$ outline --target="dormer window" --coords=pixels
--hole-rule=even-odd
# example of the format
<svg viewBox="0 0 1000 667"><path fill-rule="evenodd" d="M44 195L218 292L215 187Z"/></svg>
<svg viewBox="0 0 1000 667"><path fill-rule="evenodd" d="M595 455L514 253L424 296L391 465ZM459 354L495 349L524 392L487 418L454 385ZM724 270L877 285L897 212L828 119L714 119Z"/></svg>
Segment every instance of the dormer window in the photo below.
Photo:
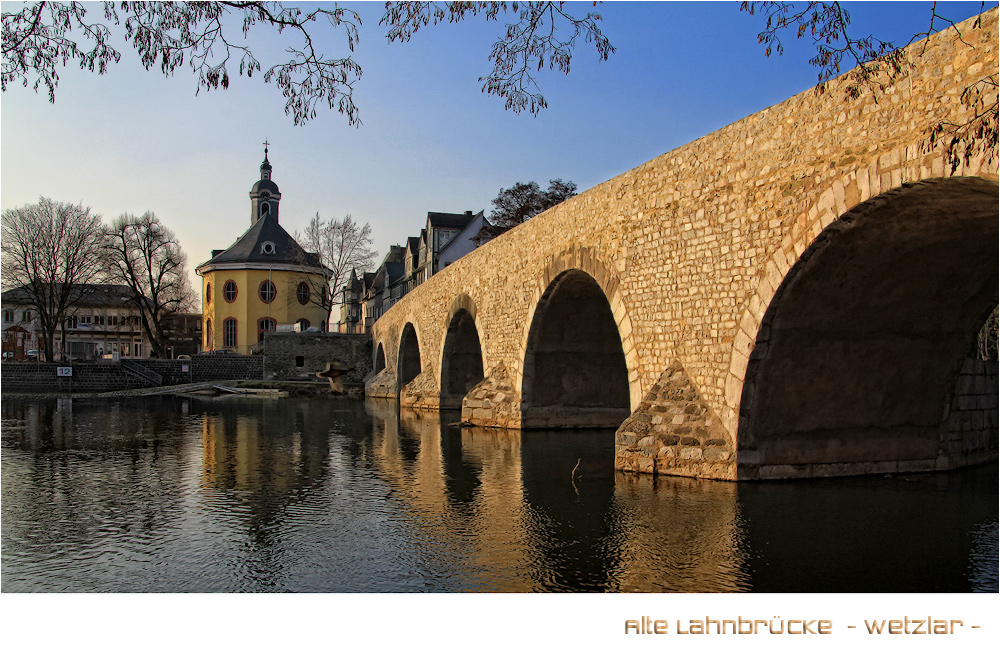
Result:
<svg viewBox="0 0 1000 667"><path fill-rule="evenodd" d="M267 241L261 244L261 254L275 254L275 245L272 241Z"/></svg>

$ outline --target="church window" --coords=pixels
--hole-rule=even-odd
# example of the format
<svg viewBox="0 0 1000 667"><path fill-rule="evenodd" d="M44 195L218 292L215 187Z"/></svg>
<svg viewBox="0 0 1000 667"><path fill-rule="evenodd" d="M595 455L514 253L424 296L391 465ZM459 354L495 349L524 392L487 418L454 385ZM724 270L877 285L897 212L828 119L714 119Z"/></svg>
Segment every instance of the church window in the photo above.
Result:
<svg viewBox="0 0 1000 667"><path fill-rule="evenodd" d="M206 305L210 305L211 303L211 298L212 294L211 283L206 284Z"/></svg>
<svg viewBox="0 0 1000 667"><path fill-rule="evenodd" d="M213 331L212 320L208 318L205 325L205 349L210 350L214 349Z"/></svg>
<svg viewBox="0 0 1000 667"><path fill-rule="evenodd" d="M296 321L299 326L299 332L303 332L307 331L310 326L310 320L303 318Z"/></svg>
<svg viewBox="0 0 1000 667"><path fill-rule="evenodd" d="M224 328L223 347L232 348L236 347L237 343L237 320L233 318L227 318L224 322Z"/></svg>
<svg viewBox="0 0 1000 667"><path fill-rule="evenodd" d="M237 296L238 292L237 287L235 282L231 280L227 280L225 284L223 289L224 295L225 300L230 303L234 302Z"/></svg>
<svg viewBox="0 0 1000 667"><path fill-rule="evenodd" d="M297 287L297 299L300 304L305 305L309 302L310 296L310 290L309 285L305 282L300 282Z"/></svg>
<svg viewBox="0 0 1000 667"><path fill-rule="evenodd" d="M269 280L265 280L260 284L259 291L259 295L262 301L266 303L271 303L274 299L276 295L276 289L274 283Z"/></svg>

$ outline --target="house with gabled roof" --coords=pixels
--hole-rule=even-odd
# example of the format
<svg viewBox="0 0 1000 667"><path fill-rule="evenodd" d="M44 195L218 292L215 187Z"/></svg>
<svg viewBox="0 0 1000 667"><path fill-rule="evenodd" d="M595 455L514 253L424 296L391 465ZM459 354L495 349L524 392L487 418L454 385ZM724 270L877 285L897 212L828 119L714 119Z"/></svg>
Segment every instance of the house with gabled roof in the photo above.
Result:
<svg viewBox="0 0 1000 667"><path fill-rule="evenodd" d="M418 236L409 237L403 246L393 245L370 280L353 274L339 296L340 312L339 331L343 333L365 333L390 308L411 290L478 246L477 238L484 227L489 225L482 211L477 214L467 211L461 214L428 212L424 227Z"/></svg>

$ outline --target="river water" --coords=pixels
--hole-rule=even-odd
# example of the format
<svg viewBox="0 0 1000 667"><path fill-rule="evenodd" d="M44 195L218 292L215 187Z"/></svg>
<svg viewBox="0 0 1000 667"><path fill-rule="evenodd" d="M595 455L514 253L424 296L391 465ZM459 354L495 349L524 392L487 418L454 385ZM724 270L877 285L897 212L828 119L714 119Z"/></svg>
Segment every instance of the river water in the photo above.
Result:
<svg viewBox="0 0 1000 667"><path fill-rule="evenodd" d="M341 398L150 397L141 399L3 399L2 408L2 592L544 592L739 592L957 592L998 590L998 468L995 464L946 473L739 484L614 473L612 431L518 432L457 428L458 414L401 412L396 402Z"/></svg>

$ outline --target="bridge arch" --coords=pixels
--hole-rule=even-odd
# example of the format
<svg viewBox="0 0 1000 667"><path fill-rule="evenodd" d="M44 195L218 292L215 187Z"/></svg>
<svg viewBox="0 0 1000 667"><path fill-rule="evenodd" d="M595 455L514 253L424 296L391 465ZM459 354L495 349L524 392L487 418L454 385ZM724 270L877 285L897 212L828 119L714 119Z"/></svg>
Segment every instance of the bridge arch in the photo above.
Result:
<svg viewBox="0 0 1000 667"><path fill-rule="evenodd" d="M526 321L521 352L521 365L514 382L522 396L522 427L617 427L632 410L638 390L638 369L628 367L628 356L635 363L630 321L621 302L617 279L596 256L593 250L586 248L571 248L549 262L541 275Z"/></svg>
<svg viewBox="0 0 1000 667"><path fill-rule="evenodd" d="M524 384L525 361L533 321L544 296L560 274L571 269L577 269L587 274L594 280L608 302L618 332L628 371L628 376L630 408L634 410L641 401L642 396L640 359L637 351L632 322L620 290L620 278L593 248L571 246L562 252L550 257L542 271L536 277L534 292L524 321L518 355L519 364L514 367L512 374L513 384L520 390Z"/></svg>
<svg viewBox="0 0 1000 667"><path fill-rule="evenodd" d="M397 382L396 390L397 394L408 384L414 380L422 372L422 363L419 342L415 326L412 322L407 322L404 326L400 336L400 340L397 349L396 374Z"/></svg>
<svg viewBox="0 0 1000 667"><path fill-rule="evenodd" d="M727 404L738 412L737 478L812 476L950 468L996 455L947 444L946 423L956 380L981 325L997 304L998 183L974 176L926 180L889 189L847 209L841 198L839 215L826 224L797 228L767 264L757 292L742 317L734 345L727 387Z"/></svg>
<svg viewBox="0 0 1000 667"><path fill-rule="evenodd" d="M443 340L441 345L440 407L461 407L463 397L476 385L484 379L484 366L483 349L476 321L477 308L473 299L465 292L455 297L449 310Z"/></svg>

